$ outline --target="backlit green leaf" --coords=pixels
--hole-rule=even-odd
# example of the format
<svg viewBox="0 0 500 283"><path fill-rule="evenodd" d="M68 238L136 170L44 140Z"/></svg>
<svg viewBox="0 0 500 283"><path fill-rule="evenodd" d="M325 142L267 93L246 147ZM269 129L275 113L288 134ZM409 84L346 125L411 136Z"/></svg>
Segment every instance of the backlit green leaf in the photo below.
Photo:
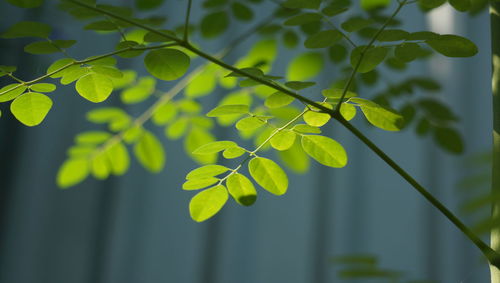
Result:
<svg viewBox="0 0 500 283"><path fill-rule="evenodd" d="M249 179L243 175L238 173L234 173L227 178L226 184L229 192L234 199L240 204L245 206L249 206L253 204L256 200L257 194L255 187Z"/></svg>
<svg viewBox="0 0 500 283"><path fill-rule="evenodd" d="M344 167L347 163L347 155L343 147L339 143L332 139L327 137L316 135L303 135L301 141L302 147L307 154L320 163L324 165L336 168Z"/></svg>
<svg viewBox="0 0 500 283"><path fill-rule="evenodd" d="M212 164L210 165L206 165L195 169L189 172L186 177L187 180L198 179L202 178L213 177L221 174L226 172L230 169L226 167L221 165Z"/></svg>
<svg viewBox="0 0 500 283"><path fill-rule="evenodd" d="M296 138L296 133L290 130L283 130L271 138L270 142L273 148L280 151L286 150L290 148L294 143Z"/></svg>
<svg viewBox="0 0 500 283"><path fill-rule="evenodd" d="M302 173L306 172L309 168L310 163L308 155L305 153L300 144L299 139L296 139L294 145L290 149L283 151L279 151L278 154L281 159L287 167L297 173Z"/></svg>
<svg viewBox="0 0 500 283"><path fill-rule="evenodd" d="M111 172L115 175L119 176L125 174L129 167L130 163L130 158L127 149L123 143L119 142L105 149L106 154L110 162Z"/></svg>
<svg viewBox="0 0 500 283"><path fill-rule="evenodd" d="M312 126L305 124L297 124L291 129L299 133L313 133L317 134L321 133L321 132L320 128Z"/></svg>
<svg viewBox="0 0 500 283"><path fill-rule="evenodd" d="M347 103L343 103L340 109L340 112L343 117L348 121L349 121L355 117L356 113L356 108L354 105Z"/></svg>
<svg viewBox="0 0 500 283"><path fill-rule="evenodd" d="M202 128L198 127L193 127L189 132L186 137L184 144L187 153L197 162L201 164L211 164L216 162L218 158L217 153L213 153L211 154L207 153L203 154L194 154L193 151L194 151L203 145L208 144L215 141L215 137L208 131Z"/></svg>
<svg viewBox="0 0 500 283"><path fill-rule="evenodd" d="M265 102L265 106L269 107L270 108L277 108L282 107L288 105L293 102L295 98L291 96L281 92L276 92L266 98Z"/></svg>
<svg viewBox="0 0 500 283"><path fill-rule="evenodd" d="M174 140L179 138L185 134L188 124L188 119L184 117L182 117L176 120L167 127L165 133L168 138Z"/></svg>
<svg viewBox="0 0 500 283"><path fill-rule="evenodd" d="M247 152L246 150L240 147L230 147L232 148L227 148L227 149L223 151L223 157L227 159L231 159L236 158L241 156Z"/></svg>
<svg viewBox="0 0 500 283"><path fill-rule="evenodd" d="M285 85L286 86L292 89L297 91L300 90L314 86L317 83L313 82L308 82L292 81L288 81L290 82L286 82Z"/></svg>
<svg viewBox="0 0 500 283"><path fill-rule="evenodd" d="M281 167L272 160L260 157L255 158L251 159L248 165L250 174L253 178L260 186L268 191L273 194L278 195L282 195L287 192L288 184L288 179L286 174Z"/></svg>
<svg viewBox="0 0 500 283"><path fill-rule="evenodd" d="M190 202L189 206L190 214L193 220L200 222L204 221L210 218L216 214L224 205L227 201L228 197L228 193L226 187L219 185L203 191L194 196Z"/></svg>
<svg viewBox="0 0 500 283"><path fill-rule="evenodd" d="M88 175L90 170L89 165L89 161L86 159L69 159L62 164L58 172L56 180L58 186L64 189L75 185L83 181Z"/></svg>
<svg viewBox="0 0 500 283"><path fill-rule="evenodd" d="M9 101L14 99L23 93L27 88L26 86L16 83L12 84L10 84L5 86L0 89L0 102L4 102Z"/></svg>
<svg viewBox="0 0 500 283"><path fill-rule="evenodd" d="M7 0L9 3L22 8L35 8L40 6L43 4L43 0Z"/></svg>
<svg viewBox="0 0 500 283"><path fill-rule="evenodd" d="M75 44L77 42L74 40L53 40L52 42L44 41L40 41L34 42L29 44L24 47L24 51L31 54L48 54L60 52L63 50L68 48Z"/></svg>
<svg viewBox="0 0 500 283"><path fill-rule="evenodd" d="M175 80L183 76L187 71L189 67L190 63L190 58L184 52L174 49L162 49L149 52L144 59L145 66L149 73L159 79L168 81L171 80Z"/></svg>
<svg viewBox="0 0 500 283"><path fill-rule="evenodd" d="M164 168L165 160L165 152L161 143L153 133L144 130L143 134L135 145L134 148L134 152L139 162L147 169L152 172L160 172Z"/></svg>
<svg viewBox="0 0 500 283"><path fill-rule="evenodd" d="M370 10L374 9L388 6L391 2L391 0L361 0L361 7L365 10Z"/></svg>
<svg viewBox="0 0 500 283"><path fill-rule="evenodd" d="M249 106L247 105L242 105L236 104L238 105L222 105L215 108L206 114L207 117L216 117L235 114L244 114L249 112Z"/></svg>
<svg viewBox="0 0 500 283"><path fill-rule="evenodd" d="M188 179L187 181L183 183L182 189L185 190L197 190L205 188L214 184L218 182L220 180L219 179L212 176L206 176L208 177L200 178Z"/></svg>
<svg viewBox="0 0 500 283"><path fill-rule="evenodd" d="M56 90L56 86L54 84L48 83L38 83L30 86L30 89L33 91L37 92L41 92L45 93L52 92Z"/></svg>
<svg viewBox="0 0 500 283"><path fill-rule="evenodd" d="M320 21L322 18L321 14L315 13L304 13L302 14L296 15L290 18L284 22L284 25L292 26L299 25L307 24L308 23Z"/></svg>
<svg viewBox="0 0 500 283"><path fill-rule="evenodd" d="M111 134L107 132L99 131L87 131L89 132L84 132L79 134L75 137L75 141L77 144L81 144L94 145L100 144L108 140L111 136Z"/></svg>
<svg viewBox="0 0 500 283"><path fill-rule="evenodd" d="M98 179L101 180L105 179L110 175L111 171L110 164L108 159L105 153L100 153L96 155L90 160L90 170L93 176Z"/></svg>
<svg viewBox="0 0 500 283"><path fill-rule="evenodd" d="M125 89L121 94L120 98L124 103L129 104L138 103L143 101L155 92L156 81L153 77L144 77L140 78L136 85Z"/></svg>
<svg viewBox="0 0 500 283"><path fill-rule="evenodd" d="M402 127L404 123L402 116L397 113L393 110L383 107L371 101L359 98L351 98L351 101L356 103L360 105L362 111L368 121L373 125L384 130L389 131L399 131Z"/></svg>
<svg viewBox="0 0 500 283"><path fill-rule="evenodd" d="M290 63L287 70L287 79L293 81L303 81L308 80L318 75L323 68L324 63L321 53L303 53L293 59Z"/></svg>
<svg viewBox="0 0 500 283"><path fill-rule="evenodd" d="M97 103L101 102L107 99L113 90L113 84L111 80L106 76L99 74L95 73L91 73L82 77L77 81L76 85L76 89L79 94L86 99L92 102Z"/></svg>
<svg viewBox="0 0 500 283"><path fill-rule="evenodd" d="M325 113L311 111L307 111L303 116L304 121L309 125L312 126L316 127L320 127L324 125L329 121L331 117L329 114Z"/></svg>
<svg viewBox="0 0 500 283"><path fill-rule="evenodd" d="M254 130L260 127L265 124L265 121L256 117L245 117L237 122L236 125L235 125L238 130L243 131L249 131Z"/></svg>
<svg viewBox="0 0 500 283"><path fill-rule="evenodd" d="M13 101L10 107L12 113L19 121L28 126L35 126L41 123L50 110L53 104L51 99L47 96L43 94L39 93L29 92L18 97Z"/></svg>
<svg viewBox="0 0 500 283"><path fill-rule="evenodd" d="M231 141L215 141L217 142L213 142L203 145L195 150L194 149L193 154L210 154L217 153L231 147L236 147L237 145L235 142Z"/></svg>

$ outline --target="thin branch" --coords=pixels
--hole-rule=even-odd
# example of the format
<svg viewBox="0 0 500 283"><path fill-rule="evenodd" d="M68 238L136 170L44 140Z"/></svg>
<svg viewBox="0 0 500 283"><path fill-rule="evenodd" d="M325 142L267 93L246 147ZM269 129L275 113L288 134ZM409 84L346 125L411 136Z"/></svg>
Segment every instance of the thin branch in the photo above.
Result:
<svg viewBox="0 0 500 283"><path fill-rule="evenodd" d="M348 43L349 43L355 48L358 46L352 41L348 35L347 35L334 25L328 17L322 13L321 14L326 23L330 25L330 27L334 29L335 30L339 31L340 33Z"/></svg>
<svg viewBox="0 0 500 283"><path fill-rule="evenodd" d="M188 0L187 10L185 19L184 30L184 35L183 40L187 42L188 41L189 25L190 14L191 12L192 0Z"/></svg>

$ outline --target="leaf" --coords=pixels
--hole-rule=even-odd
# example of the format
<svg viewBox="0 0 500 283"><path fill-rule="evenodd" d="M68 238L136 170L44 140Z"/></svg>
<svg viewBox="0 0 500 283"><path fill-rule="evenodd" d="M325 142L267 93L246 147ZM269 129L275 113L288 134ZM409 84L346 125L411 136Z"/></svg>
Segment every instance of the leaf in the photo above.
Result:
<svg viewBox="0 0 500 283"><path fill-rule="evenodd" d="M77 42L74 40L55 40L51 42L45 41L40 41L34 42L29 44L24 47L24 51L31 54L48 54L62 52L60 51L68 48L75 44Z"/></svg>
<svg viewBox="0 0 500 283"><path fill-rule="evenodd" d="M282 107L288 105L293 102L295 98L291 96L284 93L278 91L270 95L270 96L266 98L265 102L265 106L269 108L277 108Z"/></svg>
<svg viewBox="0 0 500 283"><path fill-rule="evenodd" d="M343 117L348 121L352 120L355 117L356 113L356 108L354 105L347 103L343 103L340 109L340 112Z"/></svg>
<svg viewBox="0 0 500 283"><path fill-rule="evenodd" d="M320 127L326 124L331 118L330 114L311 111L307 111L303 116L304 121L309 125L312 126L316 127Z"/></svg>
<svg viewBox="0 0 500 283"><path fill-rule="evenodd" d="M241 205L245 206L249 206L256 202L257 194L255 187L249 179L243 175L238 173L234 173L227 178L226 184L229 192L234 199Z"/></svg>
<svg viewBox="0 0 500 283"><path fill-rule="evenodd" d="M219 182L219 179L211 176L209 177L208 177L192 179L187 180L183 185L182 189L185 190L197 190L205 188Z"/></svg>
<svg viewBox="0 0 500 283"><path fill-rule="evenodd" d="M107 178L110 174L111 169L110 166L109 161L104 153L100 153L96 155L90 160L90 170L93 176L98 179L103 180Z"/></svg>
<svg viewBox="0 0 500 283"><path fill-rule="evenodd" d="M56 90L56 86L54 84L48 83L38 83L30 86L30 90L37 92L41 92L46 93L52 92Z"/></svg>
<svg viewBox="0 0 500 283"><path fill-rule="evenodd" d="M253 11L247 6L238 2L233 2L231 5L231 9L236 19L243 21L248 21L252 20L253 16Z"/></svg>
<svg viewBox="0 0 500 283"><path fill-rule="evenodd" d="M9 39L13 38L28 37L32 37L47 38L51 31L51 27L46 24L38 22L26 21L22 21L15 24L5 31L0 37Z"/></svg>
<svg viewBox="0 0 500 283"><path fill-rule="evenodd" d="M7 0L10 4L23 8L35 8L40 6L43 4L43 0Z"/></svg>
<svg viewBox="0 0 500 283"><path fill-rule="evenodd" d="M348 32L353 32L358 31L369 26L373 23L373 20L369 19L365 19L361 17L352 17L347 20L341 24L342 29L343 29Z"/></svg>
<svg viewBox="0 0 500 283"><path fill-rule="evenodd" d="M332 46L343 37L342 33L340 31L336 30L324 30L326 31L321 31L312 35L308 37L304 44L305 48L324 48Z"/></svg>
<svg viewBox="0 0 500 283"><path fill-rule="evenodd" d="M310 53L303 53L293 59L288 66L287 71L287 79L293 81L304 81L312 78L318 75L323 68L324 63L321 53Z"/></svg>
<svg viewBox="0 0 500 283"><path fill-rule="evenodd" d="M168 138L174 140L179 138L185 134L188 124L188 119L184 117L182 117L176 120L167 127L165 133Z"/></svg>
<svg viewBox="0 0 500 283"><path fill-rule="evenodd" d="M207 117L216 117L228 115L239 114L245 114L249 112L249 106L247 105L242 105L236 104L234 105L222 105L215 108L206 114Z"/></svg>
<svg viewBox="0 0 500 283"><path fill-rule="evenodd" d="M471 9L472 5L472 2L469 0L449 0L450 5L453 7L458 11L465 12Z"/></svg>
<svg viewBox="0 0 500 283"><path fill-rule="evenodd" d="M400 29L386 29L381 32L377 38L378 41L385 42L398 41L405 40L409 34L408 32Z"/></svg>
<svg viewBox="0 0 500 283"><path fill-rule="evenodd" d="M365 10L371 10L388 6L391 2L391 0L361 0L361 7Z"/></svg>
<svg viewBox="0 0 500 283"><path fill-rule="evenodd" d="M69 159L62 164L58 172L56 180L58 186L64 189L75 185L81 182L88 176L90 169L88 160L84 159Z"/></svg>
<svg viewBox="0 0 500 283"><path fill-rule="evenodd" d="M293 81L288 81L290 82L286 82L285 85L286 86L292 89L297 91L314 86L317 83L313 82L309 82Z"/></svg>
<svg viewBox="0 0 500 283"><path fill-rule="evenodd" d="M213 177L224 173L228 171L230 169L226 167L221 165L210 164L212 165L206 165L195 169L188 173L186 177L187 180L198 179L202 178Z"/></svg>
<svg viewBox="0 0 500 283"><path fill-rule="evenodd" d="M229 25L229 19L228 14L224 11L220 11L218 12L214 12L206 15L202 18L200 28L202 36L206 38L214 38L225 32Z"/></svg>
<svg viewBox="0 0 500 283"><path fill-rule="evenodd" d="M250 174L253 178L260 186L268 191L273 194L278 195L282 195L287 192L288 184L288 179L286 174L281 167L272 160L260 157L256 157L251 159L248 165Z"/></svg>
<svg viewBox="0 0 500 283"><path fill-rule="evenodd" d="M63 58L61 59L60 59L51 64L47 70L47 74L54 72L59 69L66 66L67 65L72 65L75 61L74 59L70 58ZM57 78L61 77L66 73L68 69L65 69L51 75L50 77L53 78Z"/></svg>
<svg viewBox="0 0 500 283"><path fill-rule="evenodd" d="M303 135L301 141L302 146L305 152L311 157L317 161L322 164L330 167L339 168L344 167L347 163L347 155L343 147L339 143L332 139L327 137L316 135Z"/></svg>
<svg viewBox="0 0 500 283"><path fill-rule="evenodd" d="M414 43L403 43L405 44L398 45L395 50L395 57L405 62L409 62L415 60L421 52L422 50L420 46L418 44Z"/></svg>
<svg viewBox="0 0 500 283"><path fill-rule="evenodd" d="M53 104L51 99L47 96L40 93L30 92L16 98L12 103L10 107L12 114L21 122L27 126L35 126L40 124L44 119L50 110Z"/></svg>
<svg viewBox="0 0 500 283"><path fill-rule="evenodd" d="M342 62L347 56L347 50L343 45L339 44L336 44L331 47L330 47L328 51L329 57L330 58L332 62L337 63Z"/></svg>
<svg viewBox="0 0 500 283"><path fill-rule="evenodd" d="M291 26L301 25L308 24L308 23L321 21L322 17L321 14L315 13L304 13L297 15L293 16L284 22L284 25Z"/></svg>
<svg viewBox="0 0 500 283"><path fill-rule="evenodd" d="M152 75L159 79L168 81L171 80L176 80L184 75L187 71L189 67L190 63L190 58L184 52L174 49L162 49L149 52L145 57L144 61L147 71Z"/></svg>
<svg viewBox="0 0 500 283"><path fill-rule="evenodd" d="M344 91L343 89L336 88L332 88L330 89L326 89L322 91L322 95L327 98L333 99L337 99L337 100L341 98ZM345 96L344 94L344 99L353 98L351 97L355 97L358 95L354 92L350 91L346 91Z"/></svg>
<svg viewBox="0 0 500 283"><path fill-rule="evenodd" d="M452 128L442 127L436 127L434 131L434 138L437 144L442 148L450 152L456 154L461 154L464 150L464 146L462 138L459 132Z"/></svg>
<svg viewBox="0 0 500 283"><path fill-rule="evenodd" d="M123 143L119 142L105 149L106 154L110 162L111 172L115 175L119 176L125 174L129 167L130 163L130 158L127 149Z"/></svg>
<svg viewBox="0 0 500 283"><path fill-rule="evenodd" d="M231 159L236 158L241 156L247 152L246 150L240 147L230 147L232 148L227 148L227 149L223 151L223 157L227 159Z"/></svg>
<svg viewBox="0 0 500 283"><path fill-rule="evenodd" d="M82 77L77 81L76 85L76 89L79 94L86 99L92 102L97 103L101 102L107 99L113 90L113 84L111 80L107 77L103 75L95 73L91 73Z"/></svg>
<svg viewBox="0 0 500 283"><path fill-rule="evenodd" d="M141 102L145 100L153 94L156 88L156 80L151 77L144 77L139 79L138 83L135 85L122 91L120 98L126 104L132 104Z"/></svg>
<svg viewBox="0 0 500 283"><path fill-rule="evenodd" d="M367 50L362 58L361 57L362 52L367 47L363 46L358 46L352 51L351 56L351 65L353 68L356 67L360 59L362 59L361 62L357 70L357 72L361 73L365 73L370 71L376 68L385 58L389 50L388 48L382 47L373 47Z"/></svg>
<svg viewBox="0 0 500 283"><path fill-rule="evenodd" d="M115 67L107 65L95 65L91 67L90 70L96 73L101 74L113 79L118 79L123 77L123 73L118 69Z"/></svg>
<svg viewBox="0 0 500 283"><path fill-rule="evenodd" d="M173 120L176 116L178 111L176 106L174 103L168 102L158 107L154 113L152 117L152 120L155 124L160 125L164 125L168 123Z"/></svg>
<svg viewBox="0 0 500 283"><path fill-rule="evenodd" d="M134 147L134 152L138 160L145 168L154 173L160 172L164 168L165 162L165 152L161 143L154 134L145 130L142 135L137 142Z"/></svg>
<svg viewBox="0 0 500 283"><path fill-rule="evenodd" d="M313 133L317 134L321 133L321 130L317 127L312 126L304 124L297 124L291 129L299 133Z"/></svg>
<svg viewBox="0 0 500 283"><path fill-rule="evenodd" d="M216 162L218 158L217 153L208 154L210 153L200 154L193 154L193 150L194 151L203 145L210 143L215 141L215 137L211 133L204 129L199 127L192 127L192 128L187 135L184 144L185 149L187 154L193 158L197 162L201 164L211 164Z"/></svg>
<svg viewBox="0 0 500 283"><path fill-rule="evenodd" d="M254 130L260 127L266 123L263 120L256 117L245 117L237 122L236 125L235 125L238 130L243 131L249 131Z"/></svg>
<svg viewBox="0 0 500 283"><path fill-rule="evenodd" d="M271 138L270 142L273 148L280 151L286 150L293 146L294 143L296 138L296 133L290 130L283 130L275 135L273 138Z"/></svg>
<svg viewBox="0 0 500 283"><path fill-rule="evenodd" d="M216 214L224 206L227 201L228 197L228 193L226 187L219 185L203 191L194 196L190 202L189 208L192 219L198 222L204 221L210 218Z"/></svg>
<svg viewBox="0 0 500 283"><path fill-rule="evenodd" d="M463 37L455 35L440 35L439 37L432 39L426 40L426 42L431 48L445 56L450 57L470 57L475 55L478 51L476 45L471 41Z"/></svg>
<svg viewBox="0 0 500 283"><path fill-rule="evenodd" d="M283 42L286 48L294 48L298 45L299 41L299 37L298 36L295 32L291 30L288 30L284 32L282 36Z"/></svg>
<svg viewBox="0 0 500 283"><path fill-rule="evenodd" d="M403 117L397 113L393 110L383 107L371 101L359 98L351 98L351 101L359 104L363 113L368 121L373 125L384 130L389 131L397 131L401 130L404 124Z"/></svg>
<svg viewBox="0 0 500 283"><path fill-rule="evenodd" d="M321 0L288 0L281 4L285 7L293 9L319 9L321 2Z"/></svg>
<svg viewBox="0 0 500 283"><path fill-rule="evenodd" d="M4 102L12 100L24 93L24 92L27 88L26 86L18 83L13 83L15 84L10 84L5 86L0 89L0 102Z"/></svg>
<svg viewBox="0 0 500 283"><path fill-rule="evenodd" d="M193 154L210 154L217 153L231 147L236 147L237 145L235 142L231 141L215 141L217 142L213 142L203 145L195 150L194 149Z"/></svg>

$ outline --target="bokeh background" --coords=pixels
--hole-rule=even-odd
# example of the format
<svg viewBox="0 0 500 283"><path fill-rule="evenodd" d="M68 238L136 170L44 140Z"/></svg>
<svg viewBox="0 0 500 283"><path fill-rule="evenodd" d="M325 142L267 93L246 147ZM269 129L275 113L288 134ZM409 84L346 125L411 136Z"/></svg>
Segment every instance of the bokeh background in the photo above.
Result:
<svg viewBox="0 0 500 283"><path fill-rule="evenodd" d="M167 164L164 171L155 175L148 173L134 160L126 176L100 181L90 179L68 190L59 190L55 183L55 176L76 133L97 128L85 120L85 112L96 106L78 96L71 85L54 92L54 107L42 125L32 128L24 127L11 116L6 102L0 105L3 115L0 119L0 283L61 282L83 283L170 282L205 283L348 282L337 278L338 267L328 259L340 255L366 253L377 255L381 267L404 271L409 279L429 279L445 283L488 282L488 269L474 246L453 226L386 165L346 131L335 126L326 130L344 145L349 155L349 165L343 169L330 169L314 164L309 173L303 175L289 174L291 187L286 195L277 198L262 191L255 206L243 208L230 201L217 216L205 223L195 223L189 218L188 203L193 194L180 190L185 174L196 166L184 153L182 143L162 140L167 152ZM473 18L445 6L425 15L413 7L405 8L399 17L410 32L428 29L441 33L454 33L466 36L478 45L480 52L474 57L466 59L450 59L437 55L427 62L414 64L404 76L387 71L386 76L395 82L401 77L424 74L440 81L443 88L439 95L461 118L460 129L466 140L466 154L453 156L437 148L430 138L417 138L412 129L397 133L389 133L367 127L360 118L356 123L371 138L453 210L457 211L463 197L456 184L471 171L467 159L481 152L487 152L490 145L490 57L489 22L487 10ZM82 25L48 5L30 10L18 9L2 1L0 5L0 26L3 31L15 21L30 19L50 23L61 37L78 39L79 43L70 51L79 59L114 49L109 37L81 30ZM0 40L0 64L19 66L19 76L28 79L43 72L55 57L23 54L24 40ZM160 10L173 23L181 23L186 1L170 0ZM276 74L283 70L293 51L280 47L280 57L275 65ZM115 96L102 104L122 106L137 116L151 100L138 107L123 106ZM227 40L206 42L207 51L215 53ZM145 71L140 60L126 60L120 65ZM246 26L236 24L223 36L229 40ZM318 80L326 86L336 72L333 68ZM226 60L233 62L249 48L244 45ZM234 131L219 128L215 133L220 137L234 137ZM263 4L256 13L260 19L267 16L269 4ZM206 105L212 107L225 92L219 92ZM195 0L193 19L198 19L202 12ZM148 128L162 136L162 130L147 124Z"/></svg>

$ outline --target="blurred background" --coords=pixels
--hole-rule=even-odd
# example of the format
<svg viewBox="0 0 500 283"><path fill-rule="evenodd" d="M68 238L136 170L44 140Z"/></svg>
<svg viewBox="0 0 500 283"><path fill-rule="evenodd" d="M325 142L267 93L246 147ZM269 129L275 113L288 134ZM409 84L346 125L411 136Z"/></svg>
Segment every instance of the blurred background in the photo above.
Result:
<svg viewBox="0 0 500 283"><path fill-rule="evenodd" d="M379 267L404 272L406 278L448 283L488 282L488 269L477 250L464 236L386 165L345 130L334 126L326 130L346 148L350 159L347 168L331 169L312 163L311 171L302 175L290 173L290 188L286 195L278 198L261 191L258 201L252 207L240 207L231 200L214 219L197 224L189 218L188 204L193 193L180 190L186 173L197 165L185 155L182 143L161 139L167 151L166 168L159 174L148 174L134 159L126 176L100 181L90 179L68 190L58 189L55 182L56 173L77 133L98 128L85 120L85 113L96 105L81 98L71 86L59 87L52 97L55 105L42 125L32 128L25 127L13 118L6 103L1 103L0 134L0 283L89 282L118 282L261 283L388 282L363 280L353 281L339 279L336 273L343 268L330 259L341 255L366 254L377 256ZM470 158L489 150L491 137L489 18L486 11L471 17L444 6L428 14L420 13L416 7L405 8L399 16L409 31L432 30L439 33L455 33L468 37L478 45L480 52L474 57L466 59L449 59L437 54L425 63L414 64L405 75L386 74L390 81L409 75L429 75L443 84L439 95L461 117L460 128L465 140L466 150L463 155L451 155L438 148L431 138L417 138L412 127L399 133L391 133L368 127L359 117L355 122L374 141L451 209L457 211L465 196L456 185L471 173ZM82 25L50 5L30 10L19 9L2 1L0 23L2 32L15 21L30 19L51 24L58 35L79 40L71 52L77 59L113 50L116 38L81 30ZM0 40L0 64L19 66L18 77L29 79L43 73L56 57L29 55L23 52L24 40ZM182 23L186 1L168 1L159 11L168 16L170 23ZM243 28L235 23L222 39L207 42L207 51L214 53ZM151 101L133 109L123 105L115 95L102 104L124 107L136 117ZM280 56L274 66L278 75L294 51L280 47ZM122 60L120 66L144 71L141 60ZM234 130L219 128L215 133L220 138L234 137ZM226 60L233 62L248 49L244 44ZM268 4L262 4L256 14L260 19L268 15ZM199 19L202 12L195 0L193 19ZM326 85L336 71L332 69L321 78ZM161 129L149 124L147 128L163 136ZM224 92L212 97L212 107Z"/></svg>

